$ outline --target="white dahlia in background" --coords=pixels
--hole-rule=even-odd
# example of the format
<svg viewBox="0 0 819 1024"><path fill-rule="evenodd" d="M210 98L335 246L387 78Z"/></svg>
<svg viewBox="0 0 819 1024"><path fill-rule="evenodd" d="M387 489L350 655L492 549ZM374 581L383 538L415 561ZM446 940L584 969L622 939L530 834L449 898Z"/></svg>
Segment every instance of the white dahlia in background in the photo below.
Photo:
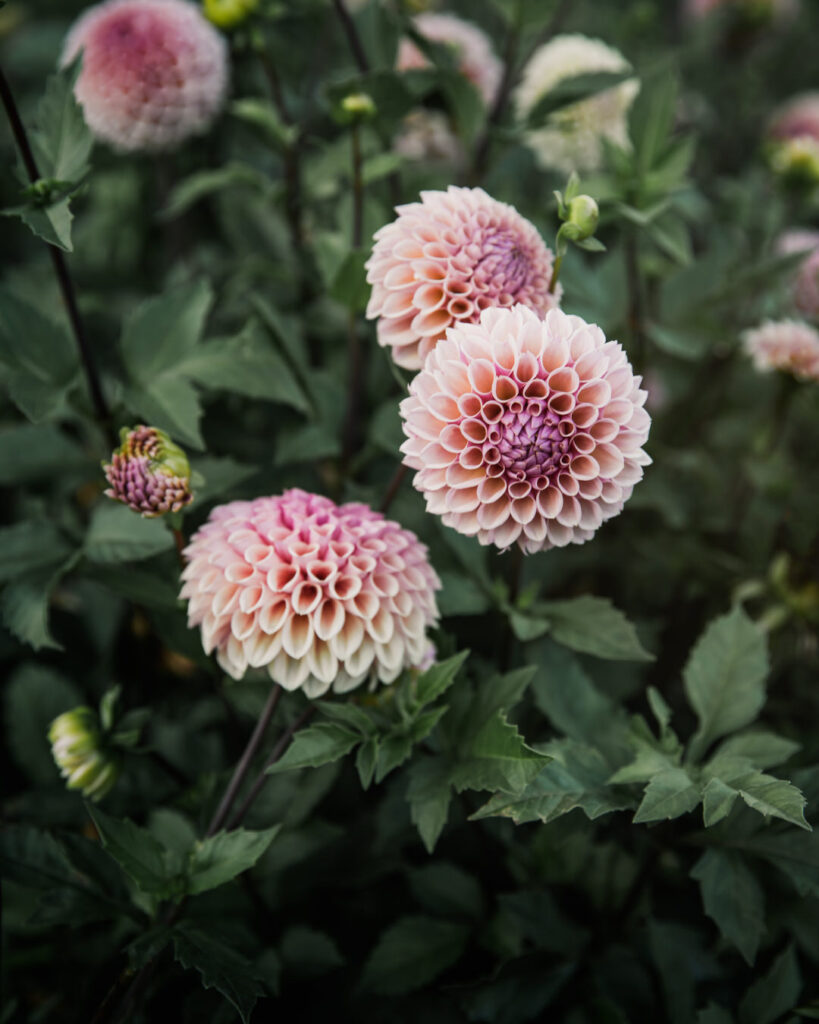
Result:
<svg viewBox="0 0 819 1024"><path fill-rule="evenodd" d="M602 139L606 139L622 147L628 146L627 113L639 89L638 79L629 79L590 98L555 111L544 126L527 132L526 139L541 166L565 173L591 171L601 166L603 156ZM558 35L536 50L523 71L522 79L515 93L515 104L519 118L525 119L537 104L564 80L580 75L602 72L621 72L630 70L630 65L619 52L600 41L577 34Z"/></svg>
<svg viewBox="0 0 819 1024"><path fill-rule="evenodd" d="M778 370L787 372L800 379L819 381L819 332L809 324L793 320L769 321L744 332L742 338L745 349L757 369L764 372Z"/></svg>
<svg viewBox="0 0 819 1024"><path fill-rule="evenodd" d="M397 207L397 219L376 232L374 249L366 265L368 282L373 286L366 317L377 320L378 343L391 349L395 363L409 369L420 369L424 359L454 322L476 322L485 308L522 303L542 315L558 304L561 290L550 291L554 257L535 228L511 206L494 200L483 190L450 186L448 190L422 192L420 202Z"/></svg>
<svg viewBox="0 0 819 1024"><path fill-rule="evenodd" d="M365 683L391 682L404 670L427 662L430 643L425 631L439 619L434 594L441 584L427 557L427 549L413 534L361 503L336 505L329 499L292 488L280 496L233 502L216 508L186 548L181 597L188 600L188 624L200 628L205 652L215 651L220 666L238 680L249 667L265 667L273 680L289 690L301 688L311 699L328 691L345 692Z"/></svg>
<svg viewBox="0 0 819 1024"><path fill-rule="evenodd" d="M450 126L449 119L442 111L420 108L411 112L403 118L392 146L396 153L408 160L419 160L440 161L456 167L464 165L465 153L462 145Z"/></svg>
<svg viewBox="0 0 819 1024"><path fill-rule="evenodd" d="M515 542L527 553L589 540L600 525L620 512L650 459L643 450L651 420L643 407L647 397L618 342L607 341L599 328L554 308L542 320L528 308L517 306L511 309L487 309L476 324L457 323L427 358L423 369L410 384L410 396L400 404L406 440L402 447L405 464L417 471L413 485L424 494L428 510L458 531L505 549Z"/></svg>
<svg viewBox="0 0 819 1024"><path fill-rule="evenodd" d="M431 42L447 46L452 49L458 70L475 86L487 106L494 101L502 76L502 64L494 53L488 36L474 24L450 14L422 13L414 19L413 24L419 34ZM396 61L396 70L401 71L429 68L429 60L412 40L405 37L400 41Z"/></svg>
<svg viewBox="0 0 819 1024"><path fill-rule="evenodd" d="M792 288L794 305L799 312L812 319L819 320L819 230L790 230L783 234L779 241L777 248L781 254L804 253L804 259L797 269Z"/></svg>
<svg viewBox="0 0 819 1024"><path fill-rule="evenodd" d="M190 136L204 132L224 104L228 78L227 44L198 8L185 0L109 0L89 9L77 20L66 39L61 61L64 67L82 53L82 68L75 86L75 95L92 134L118 149L155 151L171 148Z"/></svg>

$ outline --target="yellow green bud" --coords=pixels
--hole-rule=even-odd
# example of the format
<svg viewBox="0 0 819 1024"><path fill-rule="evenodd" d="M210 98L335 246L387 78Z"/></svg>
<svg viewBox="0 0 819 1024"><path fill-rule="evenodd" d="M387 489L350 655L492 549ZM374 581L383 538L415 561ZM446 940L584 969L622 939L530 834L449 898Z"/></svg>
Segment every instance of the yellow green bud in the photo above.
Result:
<svg viewBox="0 0 819 1024"><path fill-rule="evenodd" d="M107 793L116 781L120 769L119 758L105 743L96 713L88 707L78 707L59 716L51 724L48 735L54 759L66 781L67 788L81 791L87 799L98 800Z"/></svg>
<svg viewBox="0 0 819 1024"><path fill-rule="evenodd" d="M569 202L566 221L561 229L563 235L571 241L582 241L594 235L599 219L599 210L598 205L592 197L584 194L575 197Z"/></svg>
<svg viewBox="0 0 819 1024"><path fill-rule="evenodd" d="M230 29L240 24L248 18L258 7L258 0L203 0L204 11L207 18L216 26L223 29Z"/></svg>

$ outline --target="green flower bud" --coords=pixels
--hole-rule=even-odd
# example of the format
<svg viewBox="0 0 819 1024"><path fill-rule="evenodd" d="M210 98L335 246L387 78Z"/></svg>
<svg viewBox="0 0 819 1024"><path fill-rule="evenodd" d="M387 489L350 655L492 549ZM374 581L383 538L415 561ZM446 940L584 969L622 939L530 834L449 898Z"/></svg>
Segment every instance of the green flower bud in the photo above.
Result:
<svg viewBox="0 0 819 1024"><path fill-rule="evenodd" d="M354 93L346 96L341 102L341 110L348 120L364 120L369 119L375 116L377 109L372 97L365 93Z"/></svg>
<svg viewBox="0 0 819 1024"><path fill-rule="evenodd" d="M773 171L787 181L810 186L819 184L819 141L806 135L772 143L768 150L768 160Z"/></svg>
<svg viewBox="0 0 819 1024"><path fill-rule="evenodd" d="M239 25L249 17L258 7L258 0L203 0L204 13L210 22L220 28L229 29Z"/></svg>
<svg viewBox="0 0 819 1024"><path fill-rule="evenodd" d="M599 219L599 210L598 205L592 197L584 194L575 197L569 202L566 220L561 230L565 238L575 242L584 240L594 235Z"/></svg>
<svg viewBox="0 0 819 1024"><path fill-rule="evenodd" d="M97 800L106 794L114 784L119 774L120 766L119 758L106 744L100 728L98 716L91 708L82 706L60 715L51 724L48 735L54 759L66 781L67 788L80 790L87 799Z"/></svg>

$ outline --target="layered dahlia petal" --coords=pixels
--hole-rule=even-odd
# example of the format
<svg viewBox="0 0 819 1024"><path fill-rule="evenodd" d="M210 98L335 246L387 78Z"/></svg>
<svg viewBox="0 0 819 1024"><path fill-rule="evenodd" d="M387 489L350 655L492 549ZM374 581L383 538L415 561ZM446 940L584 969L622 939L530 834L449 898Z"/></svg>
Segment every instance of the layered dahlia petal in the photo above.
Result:
<svg viewBox="0 0 819 1024"><path fill-rule="evenodd" d="M819 381L819 332L809 324L793 320L767 321L755 328L744 332L742 338L745 349L759 371L781 370L790 373L799 379Z"/></svg>
<svg viewBox="0 0 819 1024"><path fill-rule="evenodd" d="M64 46L61 62L65 67L82 53L82 68L75 86L75 94L92 134L121 150L161 150L175 146L186 138L206 129L224 103L228 77L227 44L194 4L181 0L108 0L87 10L72 27Z"/></svg>
<svg viewBox="0 0 819 1024"><path fill-rule="evenodd" d="M217 506L186 548L181 596L188 601L188 625L200 628L205 652L214 651L222 668L237 679L250 667L266 667L272 679L290 691L301 688L311 698L330 690L343 693L363 683L391 682L403 669L417 666L429 644L425 631L439 619L434 594L441 585L428 560L425 546L410 532L362 504L335 505L331 500L295 489L278 496Z"/></svg>
<svg viewBox="0 0 819 1024"><path fill-rule="evenodd" d="M452 49L458 70L473 83L487 105L491 104L495 98L502 78L502 64L494 53L488 36L477 26L454 15L433 13L424 13L417 16L413 23L418 33L431 42L441 44ZM413 41L405 36L400 42L396 62L397 70L404 71L429 67L429 61Z"/></svg>
<svg viewBox="0 0 819 1024"><path fill-rule="evenodd" d="M366 266L372 291L367 310L368 319L377 319L378 343L391 349L395 362L409 369L419 369L426 355L439 343L452 323L476 323L484 309L521 303L542 315L559 303L560 290L549 292L554 257L532 224L519 215L513 207L490 198L482 189L451 187L446 191L423 192L420 202L397 207L398 218L376 232L374 248Z"/></svg>
<svg viewBox="0 0 819 1024"><path fill-rule="evenodd" d="M528 132L525 138L541 166L566 173L599 169L602 162L604 138L622 147L628 146L627 113L639 89L639 82L635 79L629 79L611 88L556 111L545 126ZM524 120L538 103L564 80L583 74L628 71L631 66L619 52L600 41L577 34L558 35L537 49L523 70L521 82L514 95L518 116Z"/></svg>
<svg viewBox="0 0 819 1024"><path fill-rule="evenodd" d="M602 523L619 513L650 459L643 449L651 422L644 408L646 397L619 344L607 341L600 329L554 308L542 319L523 305L486 310L476 325L456 324L428 357L400 408L406 440L402 446L405 464L416 470L415 487L424 494L428 508L456 530L503 549L515 542L527 553L588 540Z"/></svg>

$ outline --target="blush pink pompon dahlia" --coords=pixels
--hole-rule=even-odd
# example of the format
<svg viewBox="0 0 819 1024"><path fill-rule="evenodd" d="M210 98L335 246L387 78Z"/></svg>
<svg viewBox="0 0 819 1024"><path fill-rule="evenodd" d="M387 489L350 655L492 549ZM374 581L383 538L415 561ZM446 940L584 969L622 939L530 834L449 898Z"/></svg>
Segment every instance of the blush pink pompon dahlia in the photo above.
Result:
<svg viewBox="0 0 819 1024"><path fill-rule="evenodd" d="M415 535L362 504L336 505L330 500L294 488L280 496L233 502L216 508L185 550L182 596L188 600L188 626L200 628L205 652L215 650L220 666L234 678L240 678L248 667L266 667L271 678L290 691L301 688L311 699L331 689L343 693L365 683L391 682L405 669L423 663L430 645L425 631L439 619L434 594L441 584L427 558L427 551Z"/></svg>
<svg viewBox="0 0 819 1024"><path fill-rule="evenodd" d="M396 364L411 370L420 369L425 358L454 322L476 322L485 308L522 304L542 315L559 303L560 287L549 293L554 258L535 228L511 206L495 200L482 190L450 186L447 191L421 192L421 201L397 207L397 219L377 231L373 251L366 265L368 282L373 286L366 317L377 320L378 343L391 349Z"/></svg>
<svg viewBox="0 0 819 1024"><path fill-rule="evenodd" d="M647 397L618 342L607 341L599 328L559 310L551 310L543 320L522 305L509 309L486 309L478 324L459 324L449 330L410 385L410 396L402 402L405 464L417 471L414 486L424 494L428 511L441 516L445 525L503 549L516 542L526 554L588 540L602 523L620 512L650 459L643 450L651 420L643 406Z"/></svg>
<svg viewBox="0 0 819 1024"><path fill-rule="evenodd" d="M819 331L806 323L794 320L765 321L759 326L743 333L742 338L745 349L757 369L764 372L775 370L785 371L800 379L819 381Z"/></svg>
<svg viewBox="0 0 819 1024"><path fill-rule="evenodd" d="M413 24L419 34L429 41L450 47L454 52L455 63L458 69L476 88L488 106L495 99L502 77L502 64L493 51L488 36L474 24L449 14L423 13L415 18ZM400 41L396 62L397 71L403 71L428 68L430 64L426 57L412 40L406 37Z"/></svg>
<svg viewBox="0 0 819 1024"><path fill-rule="evenodd" d="M122 151L156 151L173 147L186 138L205 131L223 104L228 81L228 62L226 41L205 18L198 7L184 0L110 0L91 8L78 19L66 39L61 64L68 65L82 52L82 68L74 90L91 133Z"/></svg>

